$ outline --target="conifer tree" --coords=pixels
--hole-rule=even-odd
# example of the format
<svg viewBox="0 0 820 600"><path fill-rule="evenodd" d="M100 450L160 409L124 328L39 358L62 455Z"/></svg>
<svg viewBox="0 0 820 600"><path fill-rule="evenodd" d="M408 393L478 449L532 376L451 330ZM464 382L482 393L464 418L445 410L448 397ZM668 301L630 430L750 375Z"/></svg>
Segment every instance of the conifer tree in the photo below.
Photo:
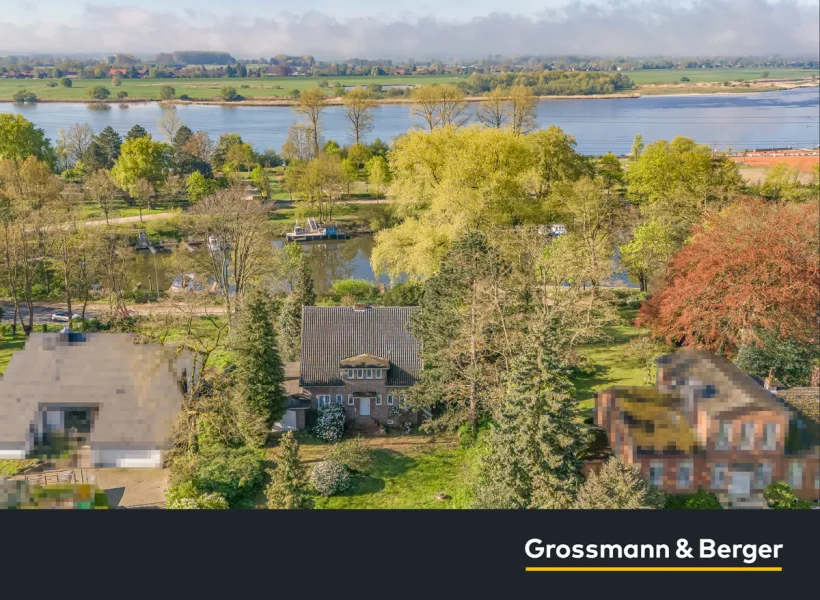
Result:
<svg viewBox="0 0 820 600"><path fill-rule="evenodd" d="M296 262L291 292L284 302L279 317L279 328L281 339L282 354L285 360L297 360L300 352L302 307L315 305L316 297L312 276L312 271L305 257L300 255Z"/></svg>
<svg viewBox="0 0 820 600"><path fill-rule="evenodd" d="M586 480L579 490L577 499L574 507L581 509L655 509L662 508L664 504L664 495L658 490L650 486L646 480L642 477L640 468L636 465L627 465L615 457L611 457L602 467L598 473L590 473Z"/></svg>
<svg viewBox="0 0 820 600"><path fill-rule="evenodd" d="M265 491L268 502L268 509L308 509L313 507L313 501L306 472L300 461L299 452L299 445L292 432L285 432L280 441L280 450L275 469L269 471L272 480Z"/></svg>
<svg viewBox="0 0 820 600"><path fill-rule="evenodd" d="M571 506L581 480L580 472L582 464L579 455L587 445L588 437L578 417L577 401L571 396L572 388L568 378L569 369L563 358L560 336L547 325L538 324L530 334L519 358L515 361L507 380L506 400L496 420L483 484L476 492L476 506L480 508L565 508Z"/></svg>
<svg viewBox="0 0 820 600"><path fill-rule="evenodd" d="M232 330L231 348L236 352L236 371L237 393L251 411L264 418L269 426L285 413L286 399L284 385L284 368L279 352L275 330L271 317L272 302L268 294L259 288L251 288L246 293L242 304L237 312L235 325Z"/></svg>

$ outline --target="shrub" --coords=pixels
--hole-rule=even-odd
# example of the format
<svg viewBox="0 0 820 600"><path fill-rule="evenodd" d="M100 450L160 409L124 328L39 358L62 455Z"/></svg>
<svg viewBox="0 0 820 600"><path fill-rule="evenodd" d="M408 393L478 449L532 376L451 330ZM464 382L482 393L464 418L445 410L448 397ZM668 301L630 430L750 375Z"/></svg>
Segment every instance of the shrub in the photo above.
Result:
<svg viewBox="0 0 820 600"><path fill-rule="evenodd" d="M349 296L357 300L362 300L374 296L377 292L377 288L371 283L365 280L357 279L343 279L334 281L332 287L333 293L343 297Z"/></svg>
<svg viewBox="0 0 820 600"><path fill-rule="evenodd" d="M179 99L185 101L190 100L190 99L189 95L185 94L181 94L179 97Z"/></svg>
<svg viewBox="0 0 820 600"><path fill-rule="evenodd" d="M121 100L127 98L128 96L128 92L124 91L119 91L117 94L117 98Z"/></svg>
<svg viewBox="0 0 820 600"><path fill-rule="evenodd" d="M395 285L386 291L382 298L382 303L386 306L419 306L423 292L423 286L420 282L414 281L407 281Z"/></svg>
<svg viewBox="0 0 820 600"><path fill-rule="evenodd" d="M29 91L26 89L21 89L14 93L12 98L14 103L22 104L23 103L33 103L38 101L37 97L34 93Z"/></svg>
<svg viewBox="0 0 820 600"><path fill-rule="evenodd" d="M86 94L89 98L99 100L107 99L110 95L110 91L107 87L96 85L98 86L93 86L87 89Z"/></svg>
<svg viewBox="0 0 820 600"><path fill-rule="evenodd" d="M810 503L802 501L796 497L791 487L786 482L774 482L765 489L763 494L770 508L777 509L801 509L810 508Z"/></svg>
<svg viewBox="0 0 820 600"><path fill-rule="evenodd" d="M682 82L688 82L691 80L688 77L684 76L680 78L681 83Z"/></svg>
<svg viewBox="0 0 820 600"><path fill-rule="evenodd" d="M315 466L311 475L311 483L320 495L325 496L329 496L343 492L349 489L352 483L348 470L340 463L332 460L328 460L320 463Z"/></svg>
<svg viewBox="0 0 820 600"><path fill-rule="evenodd" d="M691 510L694 509L723 509L715 494L701 488L699 488L697 492L690 497L685 503L683 508Z"/></svg>
<svg viewBox="0 0 820 600"><path fill-rule="evenodd" d="M67 77L63 77L59 79L59 84L64 87L68 88L72 88L73 83L71 79Z"/></svg>
<svg viewBox="0 0 820 600"><path fill-rule="evenodd" d="M335 403L326 406L319 410L318 416L315 424L313 430L314 435L320 439L327 442L337 442L341 439L344 432L345 418L345 411L343 406Z"/></svg>
<svg viewBox="0 0 820 600"><path fill-rule="evenodd" d="M224 101L235 101L241 99L241 96L239 96L235 88L230 86L226 86L220 89L219 97Z"/></svg>
<svg viewBox="0 0 820 600"><path fill-rule="evenodd" d="M264 473L260 450L249 448L211 449L203 454L179 456L172 462L170 484L174 487L190 481L201 493L216 493L224 497L231 507L241 506L250 502L264 483Z"/></svg>
<svg viewBox="0 0 820 600"><path fill-rule="evenodd" d="M180 485L169 488L166 492L166 507L169 509L228 509L228 504L225 498L217 493L204 493L200 490L191 482L187 482Z"/></svg>
<svg viewBox="0 0 820 600"><path fill-rule="evenodd" d="M357 436L356 438L336 443L330 448L325 457L325 460L338 462L352 472L365 473L369 471L372 465L373 458L371 449L363 443L362 437Z"/></svg>
<svg viewBox="0 0 820 600"><path fill-rule="evenodd" d="M174 98L175 94L175 88L169 85L164 85L160 87L159 93L160 99L166 100Z"/></svg>

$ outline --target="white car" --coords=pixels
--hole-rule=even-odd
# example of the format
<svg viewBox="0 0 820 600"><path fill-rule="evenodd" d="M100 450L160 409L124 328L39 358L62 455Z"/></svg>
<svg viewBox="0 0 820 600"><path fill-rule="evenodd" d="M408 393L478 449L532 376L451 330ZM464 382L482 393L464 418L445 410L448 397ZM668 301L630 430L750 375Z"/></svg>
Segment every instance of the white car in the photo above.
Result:
<svg viewBox="0 0 820 600"><path fill-rule="evenodd" d="M81 320L81 316L75 313L71 315L71 319L69 319L69 313L66 311L57 311L51 315L52 321L59 322L68 322L71 320Z"/></svg>

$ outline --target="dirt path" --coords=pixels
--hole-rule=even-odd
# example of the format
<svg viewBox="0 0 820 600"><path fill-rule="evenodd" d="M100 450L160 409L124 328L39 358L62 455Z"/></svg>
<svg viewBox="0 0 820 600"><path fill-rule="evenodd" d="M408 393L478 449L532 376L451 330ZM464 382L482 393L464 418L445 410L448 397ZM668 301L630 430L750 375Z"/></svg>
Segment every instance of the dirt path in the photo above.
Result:
<svg viewBox="0 0 820 600"><path fill-rule="evenodd" d="M105 219L86 221L85 226L104 226L108 224L139 223L137 222L167 218L172 216L176 213L167 212L162 213L155 213L144 215L143 214L142 221L139 216L121 217L109 219L107 223Z"/></svg>

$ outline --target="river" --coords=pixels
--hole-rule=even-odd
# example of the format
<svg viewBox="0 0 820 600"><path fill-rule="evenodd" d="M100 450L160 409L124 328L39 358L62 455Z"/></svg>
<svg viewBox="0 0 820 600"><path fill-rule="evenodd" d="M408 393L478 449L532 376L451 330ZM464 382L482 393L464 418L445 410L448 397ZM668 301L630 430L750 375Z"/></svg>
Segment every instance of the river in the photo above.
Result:
<svg viewBox="0 0 820 600"><path fill-rule="evenodd" d="M576 99L539 101L537 109L537 123L540 128L555 124L577 138L579 153L595 155L611 152L622 154L629 152L635 133L641 133L646 142L683 135L717 148L752 149L775 147L816 147L820 142L820 87L811 87L784 91L742 94L720 94L685 96L648 96L624 99ZM236 132L260 151L269 147L279 152L285 139L288 127L300 119L291 107L261 107L202 105L181 105L175 109L181 121L193 130L204 130L214 137L226 132ZM156 123L165 110L157 103L106 105L104 109L93 109L82 103L40 103L29 105L1 104L0 110L23 114L55 140L59 129L80 122L88 123L98 132L108 125L124 135L134 124L141 124L157 138L162 138ZM421 123L410 116L410 106L406 104L378 105L374 110L374 128L366 137L366 142L378 138L388 142L394 137ZM350 143L342 107L330 106L322 114L324 138ZM476 104L471 104L468 111L474 113Z"/></svg>

